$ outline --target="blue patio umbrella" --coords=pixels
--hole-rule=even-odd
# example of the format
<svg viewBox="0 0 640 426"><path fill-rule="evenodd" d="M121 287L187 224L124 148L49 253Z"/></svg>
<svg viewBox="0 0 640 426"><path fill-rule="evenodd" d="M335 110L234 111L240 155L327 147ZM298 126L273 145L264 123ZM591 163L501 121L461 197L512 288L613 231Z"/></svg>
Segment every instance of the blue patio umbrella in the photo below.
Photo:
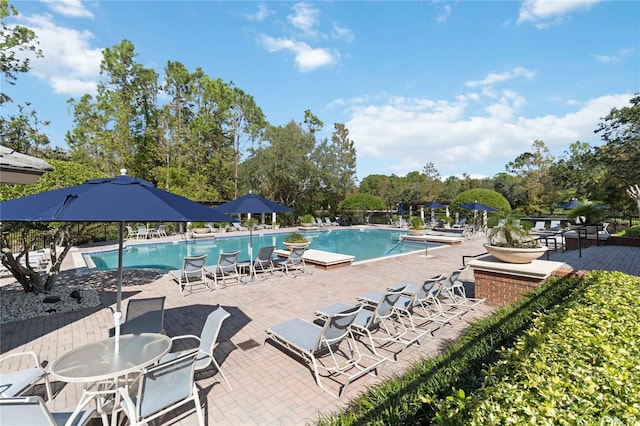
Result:
<svg viewBox="0 0 640 426"><path fill-rule="evenodd" d="M272 201L253 193L248 193L217 207L216 210L222 213L231 214L269 213L278 213L290 211L292 210L290 208ZM252 245L252 235L253 227L249 226L250 236L249 250L250 264L250 280L253 281L254 277Z"/></svg>
<svg viewBox="0 0 640 426"><path fill-rule="evenodd" d="M142 179L126 176L124 169L121 175L114 178L106 178L89 180L80 185L48 191L7 201L0 203L0 221L7 222L13 221L20 222L119 222L119 244L116 312L114 313L117 352L120 327L121 306L123 231L125 222L151 221L183 222L190 221L233 222L238 220L220 212L178 195L160 189L150 182Z"/></svg>
<svg viewBox="0 0 640 426"><path fill-rule="evenodd" d="M581 201L574 199L566 203L556 206L557 207L555 208L568 210L577 208L583 205Z"/></svg>
<svg viewBox="0 0 640 426"><path fill-rule="evenodd" d="M479 211L496 211L496 209L477 202L472 202L474 203L469 203L458 206L459 209L463 209Z"/></svg>
<svg viewBox="0 0 640 426"><path fill-rule="evenodd" d="M397 213L400 218L404 215L404 208L403 203L398 203L398 211Z"/></svg>
<svg viewBox="0 0 640 426"><path fill-rule="evenodd" d="M446 206L438 202L434 201L433 201L424 205L424 208L437 209L447 208L446 207Z"/></svg>

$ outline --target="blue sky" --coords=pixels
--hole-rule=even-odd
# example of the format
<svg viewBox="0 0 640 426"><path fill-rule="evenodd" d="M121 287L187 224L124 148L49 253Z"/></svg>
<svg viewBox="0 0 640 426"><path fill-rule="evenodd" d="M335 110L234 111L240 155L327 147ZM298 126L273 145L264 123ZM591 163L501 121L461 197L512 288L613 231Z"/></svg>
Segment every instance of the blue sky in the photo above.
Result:
<svg viewBox="0 0 640 426"><path fill-rule="evenodd" d="M325 135L329 135L335 122L346 124L358 152L357 172L360 179L370 174L404 175L432 162L441 175L491 176L503 171L505 164L530 148L533 140L542 139L557 157L576 141L601 144L599 136L593 133L600 119L615 107L624 107L640 87L640 2L584 0L566 1L429 1L319 2L107 1L45 0L11 2L21 13L13 22L32 28L38 36L44 59L33 59L30 75L20 76L16 86L2 85L18 104L29 100L41 120L52 121L46 131L53 145L65 147L64 133L73 127L66 100L95 90L103 50L127 39L136 45L137 61L161 74L168 60L182 62L191 72L200 66L208 76L233 83L253 97L273 126L302 121L307 108L325 123Z"/></svg>

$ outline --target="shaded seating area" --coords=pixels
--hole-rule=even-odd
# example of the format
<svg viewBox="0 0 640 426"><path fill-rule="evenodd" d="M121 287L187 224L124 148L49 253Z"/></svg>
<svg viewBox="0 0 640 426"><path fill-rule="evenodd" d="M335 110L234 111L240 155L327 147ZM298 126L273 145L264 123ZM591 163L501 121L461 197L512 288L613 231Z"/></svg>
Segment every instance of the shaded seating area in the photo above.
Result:
<svg viewBox="0 0 640 426"><path fill-rule="evenodd" d="M338 312L331 313L323 317L320 325L298 318L289 321L266 329L266 338L279 345L296 355L300 356L311 366L316 383L321 389L335 397L342 398L349 384L366 374L376 374L378 368L384 365L385 359L376 357L362 353L359 349L351 327L362 306L351 306L346 309ZM345 383L340 382L340 387L337 392L333 391L325 385L323 381L336 380L336 376L346 379Z"/></svg>
<svg viewBox="0 0 640 426"><path fill-rule="evenodd" d="M191 293L193 286L202 285L206 288L211 289L209 285L210 281L208 275L208 271L205 266L207 255L203 255L199 256L187 256L183 258L182 268L178 270L173 270L169 271L170 274L179 285L180 294L187 295L187 290Z"/></svg>

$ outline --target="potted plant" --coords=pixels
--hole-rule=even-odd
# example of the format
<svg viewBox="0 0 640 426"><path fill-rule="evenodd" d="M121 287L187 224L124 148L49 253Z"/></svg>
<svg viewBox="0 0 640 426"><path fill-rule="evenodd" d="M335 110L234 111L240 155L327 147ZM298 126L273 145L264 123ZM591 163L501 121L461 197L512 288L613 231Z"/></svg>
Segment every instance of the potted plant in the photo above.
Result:
<svg viewBox="0 0 640 426"><path fill-rule="evenodd" d="M305 248L309 246L310 242L304 235L298 232L294 232L287 235L282 243L290 250L295 247L305 247Z"/></svg>
<svg viewBox="0 0 640 426"><path fill-rule="evenodd" d="M567 216L569 220L574 221L578 226L587 225L594 225L600 222L604 219L605 215L605 210L602 205L594 203L588 203L571 210Z"/></svg>
<svg viewBox="0 0 640 426"><path fill-rule="evenodd" d="M417 216L412 216L410 219L410 225L409 234L412 235L416 236L420 236L424 235L424 223L421 217Z"/></svg>
<svg viewBox="0 0 640 426"><path fill-rule="evenodd" d="M314 225L315 223L315 219L313 215L309 214L306 214L302 216L301 221L302 226L306 227L310 227Z"/></svg>
<svg viewBox="0 0 640 426"><path fill-rule="evenodd" d="M538 241L530 236L527 230L520 226L519 216L512 212L500 215L500 224L494 227L489 231L488 238L489 242L484 244L485 249L492 255L498 259L508 263L529 263L533 260L538 258L547 251L548 247L539 245Z"/></svg>
<svg viewBox="0 0 640 426"><path fill-rule="evenodd" d="M453 217L449 216L445 216L443 220L445 229L446 228L450 228L454 221Z"/></svg>

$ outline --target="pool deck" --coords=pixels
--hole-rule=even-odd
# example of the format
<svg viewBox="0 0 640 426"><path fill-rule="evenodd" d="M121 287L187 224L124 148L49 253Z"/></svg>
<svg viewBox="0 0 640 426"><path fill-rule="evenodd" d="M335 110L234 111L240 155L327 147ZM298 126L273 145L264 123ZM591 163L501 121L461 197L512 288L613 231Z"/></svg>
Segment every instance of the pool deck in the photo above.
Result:
<svg viewBox="0 0 640 426"><path fill-rule="evenodd" d="M420 346L410 346L395 363L387 362L379 377L365 376L355 381L348 389L342 401L335 399L316 386L311 371L307 366L265 339L265 328L299 317L312 321L316 310L336 302L353 303L358 295L385 288L401 281L419 282L436 274L449 273L462 265L462 255L477 255L483 253L483 238L420 253L390 257L383 260L357 263L340 269L310 268L310 273L290 278L282 274L266 275L264 280L253 285L233 284L211 291L198 291L183 297L167 274L160 275L147 271L125 271L123 292L123 311L129 298L166 296L165 327L167 335L199 334L206 317L218 303L232 314L223 325L215 355L233 389L229 390L220 376L211 369L196 373L196 379L209 424L234 425L298 425L315 423L319 417L346 408L351 398L355 398L368 387L405 370L418 358L438 353L446 341L454 338L475 318L487 315L494 309L486 304L444 330L437 339L425 338ZM50 364L59 356L78 346L107 337L113 322L110 308L115 304L115 274L111 272L88 274L76 273L73 256L68 256L65 263L66 274L61 274L60 281L88 282L103 287L100 293L104 306L3 324L0 329L1 354L33 350ZM640 276L640 248L604 246L584 249L580 258L575 252L553 254L551 260L562 261L575 270L603 269L618 270ZM81 386L53 381L55 399L47 405L54 410L73 409L81 394ZM195 414L189 413L176 424L189 425L195 424ZM461 279L472 285L474 272L466 270ZM112 247L102 246L95 249L104 250Z"/></svg>

